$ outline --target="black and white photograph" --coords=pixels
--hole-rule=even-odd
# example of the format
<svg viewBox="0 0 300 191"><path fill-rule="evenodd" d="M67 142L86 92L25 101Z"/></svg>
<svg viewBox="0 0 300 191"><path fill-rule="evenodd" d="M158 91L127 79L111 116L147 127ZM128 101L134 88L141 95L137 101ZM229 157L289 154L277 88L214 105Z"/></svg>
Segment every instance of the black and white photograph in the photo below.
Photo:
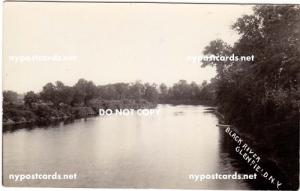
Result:
<svg viewBox="0 0 300 191"><path fill-rule="evenodd" d="M26 1L8 0L3 3L2 116L2 183L3 187L151 189L216 190L299 190L300 65L300 4L266 4L155 2L59 1Z"/></svg>

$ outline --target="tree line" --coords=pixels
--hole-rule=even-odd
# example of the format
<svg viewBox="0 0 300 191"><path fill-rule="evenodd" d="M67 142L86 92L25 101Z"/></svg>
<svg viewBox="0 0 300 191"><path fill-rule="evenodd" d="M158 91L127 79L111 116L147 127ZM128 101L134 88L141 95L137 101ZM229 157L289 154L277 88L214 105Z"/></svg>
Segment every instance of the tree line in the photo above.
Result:
<svg viewBox="0 0 300 191"><path fill-rule="evenodd" d="M22 102L23 99L24 104L30 106L34 103L41 102L50 103L57 106L60 104L65 104L73 106L86 106L90 100L94 99L107 100L117 100L128 99L139 100L143 99L150 102L161 103L172 103L172 101L180 103L187 100L191 101L204 101L213 103L214 94L214 90L211 84L209 84L205 81L200 85L194 82L189 83L185 80L181 80L170 87L163 83L158 86L157 84L143 83L140 80L133 83L118 83L96 86L92 81L88 81L84 79L79 79L77 83L73 86L64 85L61 81L57 81L55 84L51 83L47 83L43 88L41 92L37 93L31 91L27 92L24 96L18 95L18 93L11 91L3 91L4 104Z"/></svg>
<svg viewBox="0 0 300 191"><path fill-rule="evenodd" d="M23 95L17 93L13 91L3 91L3 123L7 128L18 124L43 125L48 125L54 122L69 120L97 115L100 109L125 109L154 108L159 103L182 104L213 104L214 92L212 86L204 81L200 86L194 82L188 84L185 80L181 80L168 88L165 84L155 85L157 84L144 83L137 81L133 83L118 83L96 86L92 81L88 81L84 79L79 79L77 83L72 86L68 86L59 81L55 83L47 83L42 89L42 91L37 93L30 91Z"/></svg>

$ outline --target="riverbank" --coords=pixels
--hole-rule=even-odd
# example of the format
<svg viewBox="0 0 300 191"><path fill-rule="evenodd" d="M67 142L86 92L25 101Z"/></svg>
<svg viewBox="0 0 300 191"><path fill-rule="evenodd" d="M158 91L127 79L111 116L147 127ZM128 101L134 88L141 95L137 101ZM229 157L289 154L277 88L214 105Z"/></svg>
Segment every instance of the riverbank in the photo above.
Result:
<svg viewBox="0 0 300 191"><path fill-rule="evenodd" d="M222 124L229 125L231 129L243 139L245 143L255 151L261 158L260 164L272 175L280 180L283 184L281 189L294 189L298 182L298 171L295 167L299 165L298 162L298 154L297 139L299 132L292 132L284 131L280 132L280 130L291 126L294 122L289 122L264 126L258 124L252 129L261 129L260 133L257 133L257 131L249 131L247 127L245 129L240 126L236 124L230 124L226 119L225 115L219 112L218 108L210 108L209 111L214 113L219 119L221 124L221 128L227 129L222 126ZM266 188L270 188L270 182L266 182ZM291 146L291 142L295 142L295 143L294 146ZM243 159L238 156L240 160L244 163Z"/></svg>
<svg viewBox="0 0 300 191"><path fill-rule="evenodd" d="M3 120L3 131L12 130L20 128L26 128L34 126L44 126L60 122L67 121L71 121L75 119L86 118L100 115L99 114L99 109L135 109L133 110L148 108L155 108L157 104L142 99L138 100L131 100L127 99L121 100L107 100L95 99L88 102L86 106L82 105L72 106L64 104L55 105L47 103L39 103L28 106L23 104L12 104L4 105Z"/></svg>

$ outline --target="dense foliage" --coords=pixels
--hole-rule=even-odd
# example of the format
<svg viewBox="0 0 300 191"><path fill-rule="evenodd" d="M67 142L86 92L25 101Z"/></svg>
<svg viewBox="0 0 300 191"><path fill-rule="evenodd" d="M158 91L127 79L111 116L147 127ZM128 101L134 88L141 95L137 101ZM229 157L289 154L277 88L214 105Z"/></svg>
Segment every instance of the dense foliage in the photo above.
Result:
<svg viewBox="0 0 300 191"><path fill-rule="evenodd" d="M203 83L199 85L194 82L188 84L186 81L182 80L168 88L165 84L161 84L158 88L156 84L143 83L139 81L132 83L118 83L96 86L92 81L88 81L80 78L74 86L67 86L58 80L55 84L49 82L44 86L41 92L37 93L30 91L24 95L20 95L12 91L3 91L4 100L3 105L4 113L3 118L4 124L19 124L37 122L40 124L46 124L53 121L74 118L86 117L88 115L97 115L99 108L112 109L124 108L137 109L142 107L153 108L159 103L186 104L194 104L201 103L212 104L214 97L214 90L211 84Z"/></svg>
<svg viewBox="0 0 300 191"><path fill-rule="evenodd" d="M179 82L174 84L173 86L169 88L164 84L160 84L159 89L160 95L159 99L161 103L182 104L197 104L214 105L215 103L215 90L214 83L209 84L205 81L203 81L201 85L198 85L198 84L194 82L188 83L184 80L180 80Z"/></svg>
<svg viewBox="0 0 300 191"><path fill-rule="evenodd" d="M216 98L219 109L225 116L228 123L236 125L242 131L247 132L254 136L256 141L264 144L265 154L276 161L281 161L280 165L287 175L294 186L298 184L298 145L300 90L299 82L300 78L300 5L278 6L255 6L253 15L246 15L238 19L232 27L240 34L240 38L232 47L220 39L212 41L204 50L204 55L230 55L234 53L236 55L254 55L255 59L251 62L218 62L208 61L204 62L203 66L211 65L216 66L218 73L216 77Z"/></svg>

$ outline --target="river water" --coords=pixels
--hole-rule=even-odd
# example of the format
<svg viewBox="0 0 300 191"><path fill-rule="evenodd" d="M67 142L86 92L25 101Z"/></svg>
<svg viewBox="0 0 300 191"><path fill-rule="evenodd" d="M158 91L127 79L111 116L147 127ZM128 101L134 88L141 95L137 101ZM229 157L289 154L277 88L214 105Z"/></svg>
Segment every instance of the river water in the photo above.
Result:
<svg viewBox="0 0 300 191"><path fill-rule="evenodd" d="M195 182L189 179L189 174L232 174L240 171L238 163L230 154L226 148L233 150L235 148L224 144L224 129L217 127L218 119L214 114L206 111L207 107L203 106L193 106L181 105L177 106L165 105L158 105L160 115L146 116L133 115L127 116L107 116L95 117L84 120L78 120L73 123L56 125L43 128L21 129L3 134L3 180L5 186L41 186L64 187L148 188L173 188L224 189L246 189L250 188L249 184L242 180L207 180ZM62 174L77 174L77 180L26 180L19 182L9 179L9 174L27 174L44 173L52 174L56 172Z"/></svg>

